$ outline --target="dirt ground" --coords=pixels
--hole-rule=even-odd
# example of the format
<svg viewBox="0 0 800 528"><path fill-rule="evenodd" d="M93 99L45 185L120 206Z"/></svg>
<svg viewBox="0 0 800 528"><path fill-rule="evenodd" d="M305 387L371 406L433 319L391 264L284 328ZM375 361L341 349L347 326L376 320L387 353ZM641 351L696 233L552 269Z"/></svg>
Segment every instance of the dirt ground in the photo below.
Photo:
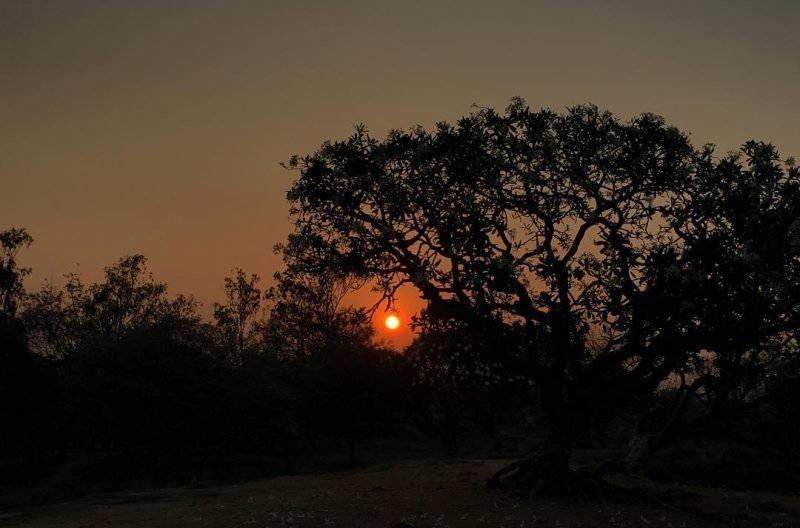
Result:
<svg viewBox="0 0 800 528"><path fill-rule="evenodd" d="M356 528L463 527L708 527L725 526L748 527L800 527L800 497L774 494L733 492L719 489L659 485L639 480L618 478L612 482L628 489L639 489L643 499L591 501L528 500L487 491L484 486L485 479L506 462L497 460L451 460L406 462L335 474L283 477L237 485L194 489L141 490L91 497L80 501L35 508L22 512L0 512L0 525L31 528L171 527L309 527L324 526Z"/></svg>

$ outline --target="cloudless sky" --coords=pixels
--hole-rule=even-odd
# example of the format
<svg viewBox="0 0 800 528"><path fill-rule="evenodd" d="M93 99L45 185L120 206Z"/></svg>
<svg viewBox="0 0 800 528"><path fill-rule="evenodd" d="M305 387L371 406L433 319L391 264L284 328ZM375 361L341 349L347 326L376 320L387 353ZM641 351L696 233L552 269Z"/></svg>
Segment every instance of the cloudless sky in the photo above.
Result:
<svg viewBox="0 0 800 528"><path fill-rule="evenodd" d="M334 1L4 0L0 2L0 229L26 226L36 243L22 255L22 264L35 268L27 287L35 290L45 278L60 284L63 273L79 270L91 282L123 254L144 253L157 279L167 282L172 292L193 293L207 306L222 297L222 279L235 265L268 279L281 265L271 248L290 232L285 195L294 175L279 166L292 155L310 153L324 140L346 138L355 123L364 122L379 137L389 129L455 119L470 111L471 103L502 108L517 94L534 106L558 109L590 101L627 119L640 112L657 112L691 135L696 144L714 142L725 152L752 138L774 142L783 154L800 157L800 1L617 1ZM419 307L413 292L405 292L398 305L403 316ZM409 333L379 333L401 345L409 341ZM364 291L353 299L358 303L372 303L375 297Z"/></svg>

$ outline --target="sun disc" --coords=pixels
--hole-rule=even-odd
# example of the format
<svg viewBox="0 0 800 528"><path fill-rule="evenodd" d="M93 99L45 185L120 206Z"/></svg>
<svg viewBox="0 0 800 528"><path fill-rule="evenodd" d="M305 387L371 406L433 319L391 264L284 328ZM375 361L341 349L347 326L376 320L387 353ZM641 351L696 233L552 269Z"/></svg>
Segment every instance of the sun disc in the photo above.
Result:
<svg viewBox="0 0 800 528"><path fill-rule="evenodd" d="M393 330L398 328L400 323L399 319L396 315L391 315L386 318L385 323L386 327L389 329Z"/></svg>

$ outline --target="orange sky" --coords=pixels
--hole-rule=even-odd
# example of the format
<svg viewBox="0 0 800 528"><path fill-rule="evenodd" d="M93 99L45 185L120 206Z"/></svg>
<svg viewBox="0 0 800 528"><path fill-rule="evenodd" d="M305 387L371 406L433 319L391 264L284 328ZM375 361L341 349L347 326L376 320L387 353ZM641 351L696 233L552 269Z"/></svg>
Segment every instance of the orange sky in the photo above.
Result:
<svg viewBox="0 0 800 528"><path fill-rule="evenodd" d="M800 1L561 2L385 1L290 2L130 0L0 1L0 229L24 225L37 241L21 260L35 269L27 287L36 288L45 277L58 282L63 273L80 270L89 281L99 278L102 268L125 254L140 252L149 257L151 270L175 292L193 293L207 306L222 295L222 279L234 265L269 278L280 264L270 249L289 232L285 194L293 176L278 165L291 155L309 153L324 140L346 137L354 123L365 122L374 133L459 117L472 105L504 107L512 95L524 96L532 106L556 109L590 101L623 117L653 110L690 133L696 143L714 142L726 151L751 138L773 141L784 154L800 155ZM417 305L414 293L407 291L398 305L404 323ZM411 338L409 332L389 333L381 326L380 335L402 346ZM370 293L362 292L355 302L372 303Z"/></svg>

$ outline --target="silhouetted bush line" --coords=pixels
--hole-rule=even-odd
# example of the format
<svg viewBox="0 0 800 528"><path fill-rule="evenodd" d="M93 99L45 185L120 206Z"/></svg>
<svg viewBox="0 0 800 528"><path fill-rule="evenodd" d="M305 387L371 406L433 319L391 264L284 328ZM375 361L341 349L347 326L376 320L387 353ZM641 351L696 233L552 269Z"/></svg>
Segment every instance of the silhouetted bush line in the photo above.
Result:
<svg viewBox="0 0 800 528"><path fill-rule="evenodd" d="M332 308L349 289L336 277L300 284L279 276L278 285L268 292L269 310L259 310L263 293L257 288L258 278L235 269L235 278L227 280L228 305L215 305L215 321L202 321L191 298L167 296L167 285L155 281L147 270L144 256L124 257L106 270L103 282L86 285L72 274L62 289L49 284L31 295L17 287L13 307L0 315L0 469L0 489L8 502L62 499L113 487L198 484L299 472L343 469L399 456L440 454L442 437L449 453L456 430L443 432L439 426L450 424L437 405L437 391L415 382L419 369L409 355L398 354L375 342L370 321L362 310ZM460 410L459 422L479 419L480 405L476 395ZM245 312L235 313L241 296L251 300ZM469 432L479 437L485 429L481 425ZM16 270L16 262L10 259L5 268Z"/></svg>

